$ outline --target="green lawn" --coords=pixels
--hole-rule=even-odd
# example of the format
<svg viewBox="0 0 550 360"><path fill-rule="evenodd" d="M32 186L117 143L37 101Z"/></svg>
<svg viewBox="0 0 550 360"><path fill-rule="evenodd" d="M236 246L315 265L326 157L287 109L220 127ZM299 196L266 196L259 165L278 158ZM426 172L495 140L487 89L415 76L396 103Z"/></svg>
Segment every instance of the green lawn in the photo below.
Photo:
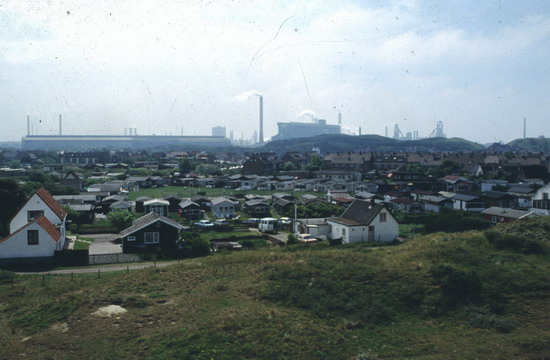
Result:
<svg viewBox="0 0 550 360"><path fill-rule="evenodd" d="M94 240L93 238L79 236L78 240L75 240L75 242L73 248L75 250L85 250L89 249L91 243L95 241Z"/></svg>

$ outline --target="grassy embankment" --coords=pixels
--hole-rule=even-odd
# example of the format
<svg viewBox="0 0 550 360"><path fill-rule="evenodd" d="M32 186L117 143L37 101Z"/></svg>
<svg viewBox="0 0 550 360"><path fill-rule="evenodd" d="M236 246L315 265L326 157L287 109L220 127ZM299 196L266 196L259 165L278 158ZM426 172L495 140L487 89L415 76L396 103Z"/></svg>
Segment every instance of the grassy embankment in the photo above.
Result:
<svg viewBox="0 0 550 360"><path fill-rule="evenodd" d="M98 276L50 276L43 285L38 277L16 276L12 287L9 273L0 273L0 357L1 358L54 358L74 359L89 358L149 358L230 359L234 358L333 359L421 358L426 359L543 359L550 351L550 278L550 219L542 217L497 227L489 232L442 233L420 236L401 245L373 247L367 244L331 248L324 244L231 253L190 260L165 268ZM91 315L100 307L113 304L123 306L128 312L108 318Z"/></svg>

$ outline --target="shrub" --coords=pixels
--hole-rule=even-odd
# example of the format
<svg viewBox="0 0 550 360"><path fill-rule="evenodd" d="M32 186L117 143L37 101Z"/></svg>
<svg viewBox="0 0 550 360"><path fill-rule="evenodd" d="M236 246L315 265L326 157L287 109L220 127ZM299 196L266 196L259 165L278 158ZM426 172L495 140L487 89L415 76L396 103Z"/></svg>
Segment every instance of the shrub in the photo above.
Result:
<svg viewBox="0 0 550 360"><path fill-rule="evenodd" d="M289 233L287 237L287 244L289 245L296 244L298 243L297 238L293 233Z"/></svg>
<svg viewBox="0 0 550 360"><path fill-rule="evenodd" d="M504 233L494 230L489 230L484 233L489 242L498 249L507 249L526 254L543 254L548 253L548 246L540 240L529 238L525 235L520 235L512 233Z"/></svg>
<svg viewBox="0 0 550 360"><path fill-rule="evenodd" d="M462 269L450 264L442 264L437 266L432 270L432 274L443 293L449 304L465 303L479 301L482 285L476 273L472 271Z"/></svg>
<svg viewBox="0 0 550 360"><path fill-rule="evenodd" d="M119 232L132 225L132 223L135 218L133 214L128 211L121 210L118 210L107 213L107 218L113 227Z"/></svg>
<svg viewBox="0 0 550 360"><path fill-rule="evenodd" d="M489 313L480 309L475 308L471 308L467 311L466 315L471 325L477 328L486 329L494 329L500 332L506 333L510 332L516 328L516 323L509 319L504 317Z"/></svg>

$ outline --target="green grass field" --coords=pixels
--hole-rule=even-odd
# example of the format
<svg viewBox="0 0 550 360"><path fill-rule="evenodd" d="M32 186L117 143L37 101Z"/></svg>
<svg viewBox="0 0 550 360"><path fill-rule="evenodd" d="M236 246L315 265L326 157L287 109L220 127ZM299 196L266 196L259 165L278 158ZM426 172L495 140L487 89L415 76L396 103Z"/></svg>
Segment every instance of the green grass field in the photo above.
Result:
<svg viewBox="0 0 550 360"><path fill-rule="evenodd" d="M550 218L537 218L496 227L489 232L439 233L416 237L399 245L377 247L370 244L330 247L325 243L225 253L183 261L168 267L101 275L52 276L16 275L0 271L0 359L28 358L33 359L313 359L545 359L550 352ZM99 317L93 314L100 308L109 305L122 306L127 312L109 317Z"/></svg>

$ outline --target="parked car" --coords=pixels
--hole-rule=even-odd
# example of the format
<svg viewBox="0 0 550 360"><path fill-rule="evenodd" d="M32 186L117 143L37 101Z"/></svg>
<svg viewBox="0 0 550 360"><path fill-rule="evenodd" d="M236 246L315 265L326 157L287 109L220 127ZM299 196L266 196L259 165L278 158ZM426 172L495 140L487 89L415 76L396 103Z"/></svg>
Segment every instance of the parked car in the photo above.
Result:
<svg viewBox="0 0 550 360"><path fill-rule="evenodd" d="M244 222L241 223L249 225L251 227L258 227L259 224L261 220L258 218L251 218L242 221Z"/></svg>
<svg viewBox="0 0 550 360"><path fill-rule="evenodd" d="M223 218L222 219L218 219L214 221L214 225L217 226L227 226L229 225L229 221Z"/></svg>
<svg viewBox="0 0 550 360"><path fill-rule="evenodd" d="M318 239L310 235L310 234L305 233L303 234L298 234L296 237L298 242L305 243L309 243L318 241Z"/></svg>
<svg viewBox="0 0 550 360"><path fill-rule="evenodd" d="M211 229L214 227L214 223L208 220L201 220L192 224L192 225L198 229L203 230Z"/></svg>

